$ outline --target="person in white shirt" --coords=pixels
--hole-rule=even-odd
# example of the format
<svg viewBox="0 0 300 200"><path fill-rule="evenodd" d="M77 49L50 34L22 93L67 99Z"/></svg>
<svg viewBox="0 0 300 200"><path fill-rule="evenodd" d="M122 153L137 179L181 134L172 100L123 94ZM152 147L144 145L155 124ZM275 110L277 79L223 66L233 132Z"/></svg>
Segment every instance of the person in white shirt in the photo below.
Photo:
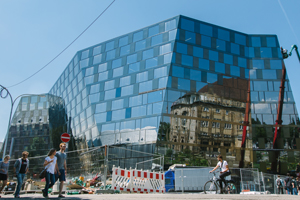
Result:
<svg viewBox="0 0 300 200"><path fill-rule="evenodd" d="M227 161L223 160L222 155L218 155L217 160L218 158L218 162L219 161L214 169L209 172L211 173L216 170L220 167L221 168L220 175L219 183L221 191L221 193L223 193L222 184L223 181L225 184L225 179L224 179L225 177L230 175L231 173L229 169Z"/></svg>
<svg viewBox="0 0 300 200"><path fill-rule="evenodd" d="M42 190L44 198L48 198L48 189L52 187L54 185L55 181L55 176L54 174L58 172L60 174L57 164L57 157L55 157L56 151L53 147L49 152L47 157L45 159L44 166L47 170L46 175L46 180L45 189Z"/></svg>

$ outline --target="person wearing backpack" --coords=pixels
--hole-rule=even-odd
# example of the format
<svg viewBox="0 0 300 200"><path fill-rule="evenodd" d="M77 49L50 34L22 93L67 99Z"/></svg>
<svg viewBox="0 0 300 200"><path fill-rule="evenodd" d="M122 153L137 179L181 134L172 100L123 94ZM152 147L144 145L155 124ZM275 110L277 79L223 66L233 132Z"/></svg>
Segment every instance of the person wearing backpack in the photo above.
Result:
<svg viewBox="0 0 300 200"><path fill-rule="evenodd" d="M281 178L280 179L280 175L279 174L276 180L277 190L278 195L279 194L283 194L283 183L282 185L283 182Z"/></svg>
<svg viewBox="0 0 300 200"><path fill-rule="evenodd" d="M292 194L292 186L291 188L292 184L292 180L289 173L287 173L287 176L284 180L284 184L286 185L284 185L286 189L287 194L293 195Z"/></svg>
<svg viewBox="0 0 300 200"><path fill-rule="evenodd" d="M292 175L292 180L291 184L292 190L293 195L298 195L297 187L297 183L293 176Z"/></svg>

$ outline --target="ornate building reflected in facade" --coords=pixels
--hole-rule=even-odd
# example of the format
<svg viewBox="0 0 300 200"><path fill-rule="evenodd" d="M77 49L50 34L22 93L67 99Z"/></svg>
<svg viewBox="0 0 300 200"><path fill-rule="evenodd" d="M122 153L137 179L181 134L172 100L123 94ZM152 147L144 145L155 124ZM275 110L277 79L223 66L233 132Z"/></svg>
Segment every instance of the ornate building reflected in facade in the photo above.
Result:
<svg viewBox="0 0 300 200"><path fill-rule="evenodd" d="M177 16L153 25L101 43L77 52L49 92L49 103L55 96L60 103L50 103L48 128L49 136L68 128L74 139L74 149L83 149L105 145L116 145L129 149L151 153L163 153L170 162L184 162L191 165L213 165L217 162L215 156L221 153L229 162L230 167L236 167L241 159L241 155L245 149L245 166L257 167L264 171L270 168L274 152L272 143L274 135L274 126L277 114L280 82L282 78L283 61L276 35L249 35L182 16ZM281 133L278 139L281 148L278 163L283 166L288 161L298 158L300 146L297 111L288 79L286 75L282 118L283 122ZM150 158L135 155L124 156L124 161L114 164L129 168L129 163L143 162ZM249 124L244 123L246 111L248 86L250 86L251 104L249 116ZM246 146L241 149L241 143L244 125L247 125ZM56 111L63 120L61 121L54 117ZM282 174L288 168L281 167ZM50 116L54 116L52 124Z"/></svg>

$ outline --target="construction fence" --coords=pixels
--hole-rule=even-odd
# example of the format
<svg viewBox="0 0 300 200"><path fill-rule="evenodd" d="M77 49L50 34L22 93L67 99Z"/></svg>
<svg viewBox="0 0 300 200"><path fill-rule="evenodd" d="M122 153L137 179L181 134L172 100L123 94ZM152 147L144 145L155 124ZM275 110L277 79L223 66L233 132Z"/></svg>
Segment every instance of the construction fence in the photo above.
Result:
<svg viewBox="0 0 300 200"><path fill-rule="evenodd" d="M150 151L145 149L145 152L139 151L131 148L120 146L102 146L92 148L66 152L67 156L67 171L66 176L67 182L72 183L77 180L92 180L97 182L101 182L105 185L112 183L112 172L113 166L122 168L123 169L130 169L147 170L151 172L159 172L164 173L164 156L159 154L145 153ZM258 169L249 168L245 169L235 168L230 170L232 173L228 179L234 180L237 187L237 192L256 192L276 194L278 193L276 181L278 175L259 172ZM206 181L210 180L212 178L212 174L207 173L213 168L200 168L204 170L203 173L197 173L184 169L175 178L176 182L181 184L174 185L175 190L183 192L192 191L203 191L203 187ZM29 157L30 165L29 171L27 174L26 179L30 179L34 181L40 182L39 173L43 169L43 165L46 155L45 156ZM16 179L13 175L13 166L16 160L10 160L10 165L7 179L16 181ZM286 177L282 176L280 177L283 179ZM188 177L193 177L192 180Z"/></svg>

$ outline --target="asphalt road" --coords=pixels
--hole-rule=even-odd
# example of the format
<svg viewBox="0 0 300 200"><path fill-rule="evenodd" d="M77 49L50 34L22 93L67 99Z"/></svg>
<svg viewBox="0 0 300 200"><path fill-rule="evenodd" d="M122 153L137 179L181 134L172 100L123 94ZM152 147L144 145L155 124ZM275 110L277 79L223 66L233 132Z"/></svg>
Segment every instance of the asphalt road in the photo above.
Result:
<svg viewBox="0 0 300 200"><path fill-rule="evenodd" d="M179 193L175 193L171 194L98 194L100 195L93 194L71 195L66 195L66 198L57 198L57 195L49 195L50 199L54 199L77 200L97 200L101 199L101 200L105 199L112 200L138 200L151 199L160 200L179 199L177 200L184 199L199 199L222 200L277 200L281 199L286 200L290 200L299 199L300 197L295 195L263 195L265 194L259 195L253 195L249 194L247 195L243 194L237 195L229 195L221 194L215 195L195 193L187 193L183 194ZM44 199L41 194L24 194L19 196L23 199L33 199L37 200L40 199ZM3 197L0 199L14 199L13 195L0 195Z"/></svg>

